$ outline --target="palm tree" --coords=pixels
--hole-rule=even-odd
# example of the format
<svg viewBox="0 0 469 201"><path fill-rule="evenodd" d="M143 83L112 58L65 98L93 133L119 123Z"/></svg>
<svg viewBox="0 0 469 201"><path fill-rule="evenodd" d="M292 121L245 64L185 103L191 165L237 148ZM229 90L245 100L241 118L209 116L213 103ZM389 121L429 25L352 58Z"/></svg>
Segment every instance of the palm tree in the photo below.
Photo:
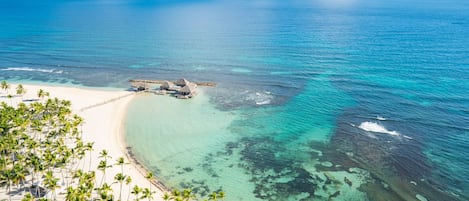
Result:
<svg viewBox="0 0 469 201"><path fill-rule="evenodd" d="M123 165L126 164L124 158L123 157L119 157L116 162L118 162L114 165L120 165L121 167L121 173L123 173Z"/></svg>
<svg viewBox="0 0 469 201"><path fill-rule="evenodd" d="M123 173L123 168L124 164L126 164L124 159L123 157L119 157L116 162L118 162L114 165L119 165L121 166L121 170L120 177L123 176L124 176L125 179L125 175ZM122 183L123 182L120 182L120 187L119 200L121 200ZM120 174L116 175L117 176ZM130 180L131 182L131 179Z"/></svg>
<svg viewBox="0 0 469 201"><path fill-rule="evenodd" d="M102 162L101 160L97 168L101 171L103 172L102 178L101 180L101 184L100 184L101 186L103 182L104 182L106 174L106 169L112 167L111 165L108 165L106 160L102 160Z"/></svg>
<svg viewBox="0 0 469 201"><path fill-rule="evenodd" d="M218 191L218 198L222 199L223 201L225 198L225 192L224 191L220 191L219 193Z"/></svg>
<svg viewBox="0 0 469 201"><path fill-rule="evenodd" d="M83 130L83 122L84 122L83 118L79 117L78 115L74 115L73 117L74 121L73 122L73 126L76 127L80 126L80 138L82 138Z"/></svg>
<svg viewBox="0 0 469 201"><path fill-rule="evenodd" d="M135 195L135 200L138 201L139 199L139 195L142 191L142 189L137 185L136 184L133 188L131 193Z"/></svg>
<svg viewBox="0 0 469 201"><path fill-rule="evenodd" d="M149 200L153 199L153 193L150 189L149 191L149 188L145 188L142 193L143 193L142 197L141 197L142 199L147 198Z"/></svg>
<svg viewBox="0 0 469 201"><path fill-rule="evenodd" d="M23 86L22 84L19 84L16 89L16 92L18 96L19 94L22 98L23 101L23 96L26 92L26 90Z"/></svg>
<svg viewBox="0 0 469 201"><path fill-rule="evenodd" d="M34 185L35 175L42 173L45 169L44 163L42 161L39 157L36 156L32 159L31 164L33 169L32 174L32 186ZM36 188L36 194L38 194L40 189L38 188Z"/></svg>
<svg viewBox="0 0 469 201"><path fill-rule="evenodd" d="M196 197L194 196L196 195L192 194L192 190L188 189L184 189L182 193L182 196L183 200L188 201L194 198Z"/></svg>
<svg viewBox="0 0 469 201"><path fill-rule="evenodd" d="M145 177L147 180L148 178L149 184L149 188L151 192L152 181L151 183L151 181L153 178L154 177L152 172L148 172Z"/></svg>
<svg viewBox="0 0 469 201"><path fill-rule="evenodd" d="M100 154L99 158L104 158L105 161L107 161L108 157L109 159L113 157L109 156L107 150L103 150L98 154Z"/></svg>
<svg viewBox="0 0 469 201"><path fill-rule="evenodd" d="M89 153L89 170L91 170L91 166L92 158L91 153L93 150L93 146L94 142L88 142L90 143L86 143L85 148Z"/></svg>
<svg viewBox="0 0 469 201"><path fill-rule="evenodd" d="M67 189L67 193L68 193L67 197L70 197L72 201L83 200L88 200L91 198L91 194L94 186L95 173L93 172L84 172L81 170L77 170L73 175L73 179L78 179L77 186L75 189L72 187L68 187Z"/></svg>
<svg viewBox="0 0 469 201"><path fill-rule="evenodd" d="M6 180L6 184L9 197L9 200L11 201L11 190L12 182L14 178L14 174L13 170L9 169L5 169L7 170L3 170L2 175L2 181Z"/></svg>
<svg viewBox="0 0 469 201"><path fill-rule="evenodd" d="M47 140L44 143L45 147L46 146L44 155L44 159L48 168L49 171L51 171L52 167L54 167L56 165L57 161L57 155L52 151L53 147L53 145L51 141Z"/></svg>
<svg viewBox="0 0 469 201"><path fill-rule="evenodd" d="M175 189L171 192L172 199L182 199L181 196L181 192L179 190Z"/></svg>
<svg viewBox="0 0 469 201"><path fill-rule="evenodd" d="M103 158L110 157L108 155L108 151L104 149L100 152L98 153L100 154L99 158Z"/></svg>
<svg viewBox="0 0 469 201"><path fill-rule="evenodd" d="M35 200L34 196L30 193L29 193L25 194L25 195L22 200L23 201L34 201Z"/></svg>
<svg viewBox="0 0 469 201"><path fill-rule="evenodd" d="M1 83L1 84L2 91L3 89L6 93L7 91L10 87L10 86L4 79Z"/></svg>
<svg viewBox="0 0 469 201"><path fill-rule="evenodd" d="M209 200L213 200L216 201L218 198L218 194L215 192L211 192L213 193L209 195Z"/></svg>
<svg viewBox="0 0 469 201"><path fill-rule="evenodd" d="M131 186L130 185L132 181L132 178L129 176L128 175L125 181L125 184L128 185L128 196L127 201L130 199Z"/></svg>
<svg viewBox="0 0 469 201"><path fill-rule="evenodd" d="M104 183L99 189L98 187L98 192L102 200L113 200L113 196L111 192L112 192L112 190L111 186L106 183Z"/></svg>
<svg viewBox="0 0 469 201"><path fill-rule="evenodd" d="M44 98L44 97L49 96L49 92L44 91L43 89L39 89L38 94L37 92L38 99L39 97L42 101Z"/></svg>
<svg viewBox="0 0 469 201"><path fill-rule="evenodd" d="M74 142L75 146L72 150L74 157L76 160L76 167L73 169L77 170L79 168L80 162L83 158L85 154L85 150L84 152L85 147L83 142L80 138L76 137Z"/></svg>
<svg viewBox="0 0 469 201"><path fill-rule="evenodd" d="M14 168L14 174L13 183L19 185L23 185L26 180L27 170L24 169L23 165L19 164L16 164ZM19 162L22 163L24 162Z"/></svg>
<svg viewBox="0 0 469 201"><path fill-rule="evenodd" d="M65 200L68 201L73 201L78 200L79 195L78 197L77 193L78 195L78 190L74 188L69 186L69 187L66 188L66 195Z"/></svg>
<svg viewBox="0 0 469 201"><path fill-rule="evenodd" d="M114 178L116 181L117 182L118 182L120 186L119 189L119 201L121 201L122 185L126 177L126 176L121 173L117 173Z"/></svg>
<svg viewBox="0 0 469 201"><path fill-rule="evenodd" d="M93 171L87 172L89 173L84 174L84 177L83 182L85 187L84 190L84 196L86 199L87 200L91 199L93 190L94 188L95 176L95 172Z"/></svg>
<svg viewBox="0 0 469 201"><path fill-rule="evenodd" d="M82 177L83 177L84 172L82 171L84 170L78 170L73 173L73 178L75 179L79 178L78 179Z"/></svg>
<svg viewBox="0 0 469 201"><path fill-rule="evenodd" d="M37 93L38 98L43 99L45 96L45 91L43 89L39 89L39 91Z"/></svg>
<svg viewBox="0 0 469 201"><path fill-rule="evenodd" d="M168 201L172 198L171 197L166 191L162 197L163 200Z"/></svg>
<svg viewBox="0 0 469 201"><path fill-rule="evenodd" d="M55 191L59 187L57 183L59 179L54 177L53 172L51 171L47 171L45 177L44 183L46 187L52 191L53 195L53 200L56 200L56 196Z"/></svg>

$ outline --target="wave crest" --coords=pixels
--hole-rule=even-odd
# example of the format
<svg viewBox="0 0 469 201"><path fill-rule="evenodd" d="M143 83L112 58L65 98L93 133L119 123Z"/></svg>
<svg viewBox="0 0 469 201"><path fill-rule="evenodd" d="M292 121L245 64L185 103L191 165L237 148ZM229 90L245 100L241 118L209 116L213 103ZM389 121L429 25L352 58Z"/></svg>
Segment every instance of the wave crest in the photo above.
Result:
<svg viewBox="0 0 469 201"><path fill-rule="evenodd" d="M368 122L362 122L359 126L360 129L371 132L382 133L388 134L396 136L401 136L399 135L401 134L396 131L390 131L386 129L386 128L379 124L372 122Z"/></svg>
<svg viewBox="0 0 469 201"><path fill-rule="evenodd" d="M35 68L25 67L7 67L9 68L1 69L3 71L25 71L36 72L51 73L62 74L63 72L62 70L48 69Z"/></svg>

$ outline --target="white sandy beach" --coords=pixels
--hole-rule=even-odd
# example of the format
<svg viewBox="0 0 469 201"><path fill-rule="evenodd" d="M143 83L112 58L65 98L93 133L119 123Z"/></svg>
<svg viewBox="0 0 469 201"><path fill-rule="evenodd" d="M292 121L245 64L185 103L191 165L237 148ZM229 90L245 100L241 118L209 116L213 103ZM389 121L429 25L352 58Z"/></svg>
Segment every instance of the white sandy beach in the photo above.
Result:
<svg viewBox="0 0 469 201"><path fill-rule="evenodd" d="M127 153L126 147L123 135L123 122L126 112L127 104L131 101L134 96L134 92L122 91L109 91L56 86L30 85L23 85L27 92L23 98L24 100L33 99L37 99L37 90L42 89L50 93L51 98L56 97L60 99L71 100L73 112L84 118L85 122L83 125L83 142L94 142L93 151L91 154L91 166L89 165L90 157L87 153L82 166L86 172L90 168L96 172L96 182L99 186L102 176L101 172L97 168L98 164L101 159L98 157L101 150L107 150L112 159L108 159L108 164L114 164L117 158L123 156L127 162L133 161L126 157ZM151 187L151 191L156 191L153 196L154 200L161 200L162 191L148 181L144 176L144 171L135 164L128 164L124 166L124 173L132 178L131 188L135 185L145 188ZM111 185L114 181L114 175L120 172L120 167L116 166L106 170L106 182ZM132 201L134 196L129 193L129 186L124 185L122 192L122 200L127 200L129 195ZM4 101L8 103L16 104L22 101L22 97L14 97L11 100L5 97L1 97L0 102ZM119 189L119 184L112 184L114 190L115 198L118 199ZM92 105L100 104L119 97L124 97L113 101L83 110L82 109ZM14 92L17 84L12 84L10 91ZM60 201L60 193L57 193Z"/></svg>

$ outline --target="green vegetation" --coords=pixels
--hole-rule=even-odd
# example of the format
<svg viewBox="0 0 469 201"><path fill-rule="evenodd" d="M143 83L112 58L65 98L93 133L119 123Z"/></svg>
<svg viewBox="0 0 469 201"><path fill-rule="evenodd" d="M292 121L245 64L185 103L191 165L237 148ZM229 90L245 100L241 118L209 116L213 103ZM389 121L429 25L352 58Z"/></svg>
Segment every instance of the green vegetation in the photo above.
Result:
<svg viewBox="0 0 469 201"><path fill-rule="evenodd" d="M16 89L17 96L18 95L22 97L23 100L23 95L27 92L25 88L24 88L22 84L19 84Z"/></svg>
<svg viewBox="0 0 469 201"><path fill-rule="evenodd" d="M7 94L8 92L8 88L9 90L10 86L4 79L1 83L1 87L3 91L4 90Z"/></svg>
<svg viewBox="0 0 469 201"><path fill-rule="evenodd" d="M37 94L38 98L40 98L42 100L47 96L48 97L50 95L49 92L43 91L45 90L40 89Z"/></svg>
<svg viewBox="0 0 469 201"><path fill-rule="evenodd" d="M19 195L23 195L22 201L45 200L65 200L70 201L93 200L122 200L122 192L124 183L133 196L128 196L125 200L152 200L154 193L151 188L151 180L154 175L150 173L145 176L150 182L149 188L143 188L132 184L132 178L124 173L124 165L129 164L120 156L112 166L108 163L111 158L106 150L100 150L99 155L100 161L97 167L103 174L98 186L95 172L91 170L91 153L93 149L93 143L86 143L82 141L80 128L84 119L72 113L70 101L60 100L56 98L44 100L50 94L41 89L37 94L42 101L38 101L27 104L21 102L15 107L4 102L0 102L0 186L8 196L8 200L12 200L13 195L17 199ZM175 190L162 196L164 200L184 201L195 200L197 196L187 189L182 191ZM114 182L110 184L106 183L106 169L114 166L119 167L121 171L114 176ZM210 194L208 200L224 200L224 192L215 192ZM27 92L22 85L17 85L16 90L17 94L22 96ZM0 85L6 93L11 86L4 80ZM84 171L87 160L86 154L89 154L88 171ZM117 185L114 189L119 189L119 193L113 191L113 185ZM9 93L7 97L12 97Z"/></svg>
<svg viewBox="0 0 469 201"><path fill-rule="evenodd" d="M55 99L48 99L45 103L35 102L27 105L23 103L19 103L16 107L9 106L4 102L0 103L0 185L6 188L11 200L12 188L16 188L16 192L29 192L25 197L26 200L43 195L46 187L52 194L52 198L55 199L55 192L59 187L59 181L63 181L67 178L62 177L66 171L74 170L70 167L85 147L79 147L81 141L77 127L83 120L76 115L73 115L70 108L71 104L70 101ZM18 85L17 89L17 93L24 94L25 90L22 85ZM2 81L2 88L6 90L7 83Z"/></svg>
<svg viewBox="0 0 469 201"><path fill-rule="evenodd" d="M175 190L174 190L169 193L165 193L162 197L163 200L168 201L189 201L194 200L196 199L196 195L189 189L184 189L183 191ZM207 196L209 197L202 200L207 201L216 201L220 200L220 201L225 199L225 194L222 190L217 192L213 192Z"/></svg>

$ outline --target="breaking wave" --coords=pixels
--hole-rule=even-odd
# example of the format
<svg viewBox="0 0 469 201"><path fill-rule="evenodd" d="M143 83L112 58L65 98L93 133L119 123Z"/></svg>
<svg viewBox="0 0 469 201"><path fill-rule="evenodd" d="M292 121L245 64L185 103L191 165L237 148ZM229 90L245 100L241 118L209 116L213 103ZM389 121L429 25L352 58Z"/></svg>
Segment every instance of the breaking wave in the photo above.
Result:
<svg viewBox="0 0 469 201"><path fill-rule="evenodd" d="M388 134L396 136L401 136L399 135L401 134L396 131L390 131L388 130L384 127L383 126L373 122L368 122L362 122L359 126L360 129L371 132L382 133Z"/></svg>
<svg viewBox="0 0 469 201"><path fill-rule="evenodd" d="M10 68L0 69L3 71L25 71L36 72L51 73L62 74L63 72L62 70L48 69L35 68L25 67L8 67Z"/></svg>

